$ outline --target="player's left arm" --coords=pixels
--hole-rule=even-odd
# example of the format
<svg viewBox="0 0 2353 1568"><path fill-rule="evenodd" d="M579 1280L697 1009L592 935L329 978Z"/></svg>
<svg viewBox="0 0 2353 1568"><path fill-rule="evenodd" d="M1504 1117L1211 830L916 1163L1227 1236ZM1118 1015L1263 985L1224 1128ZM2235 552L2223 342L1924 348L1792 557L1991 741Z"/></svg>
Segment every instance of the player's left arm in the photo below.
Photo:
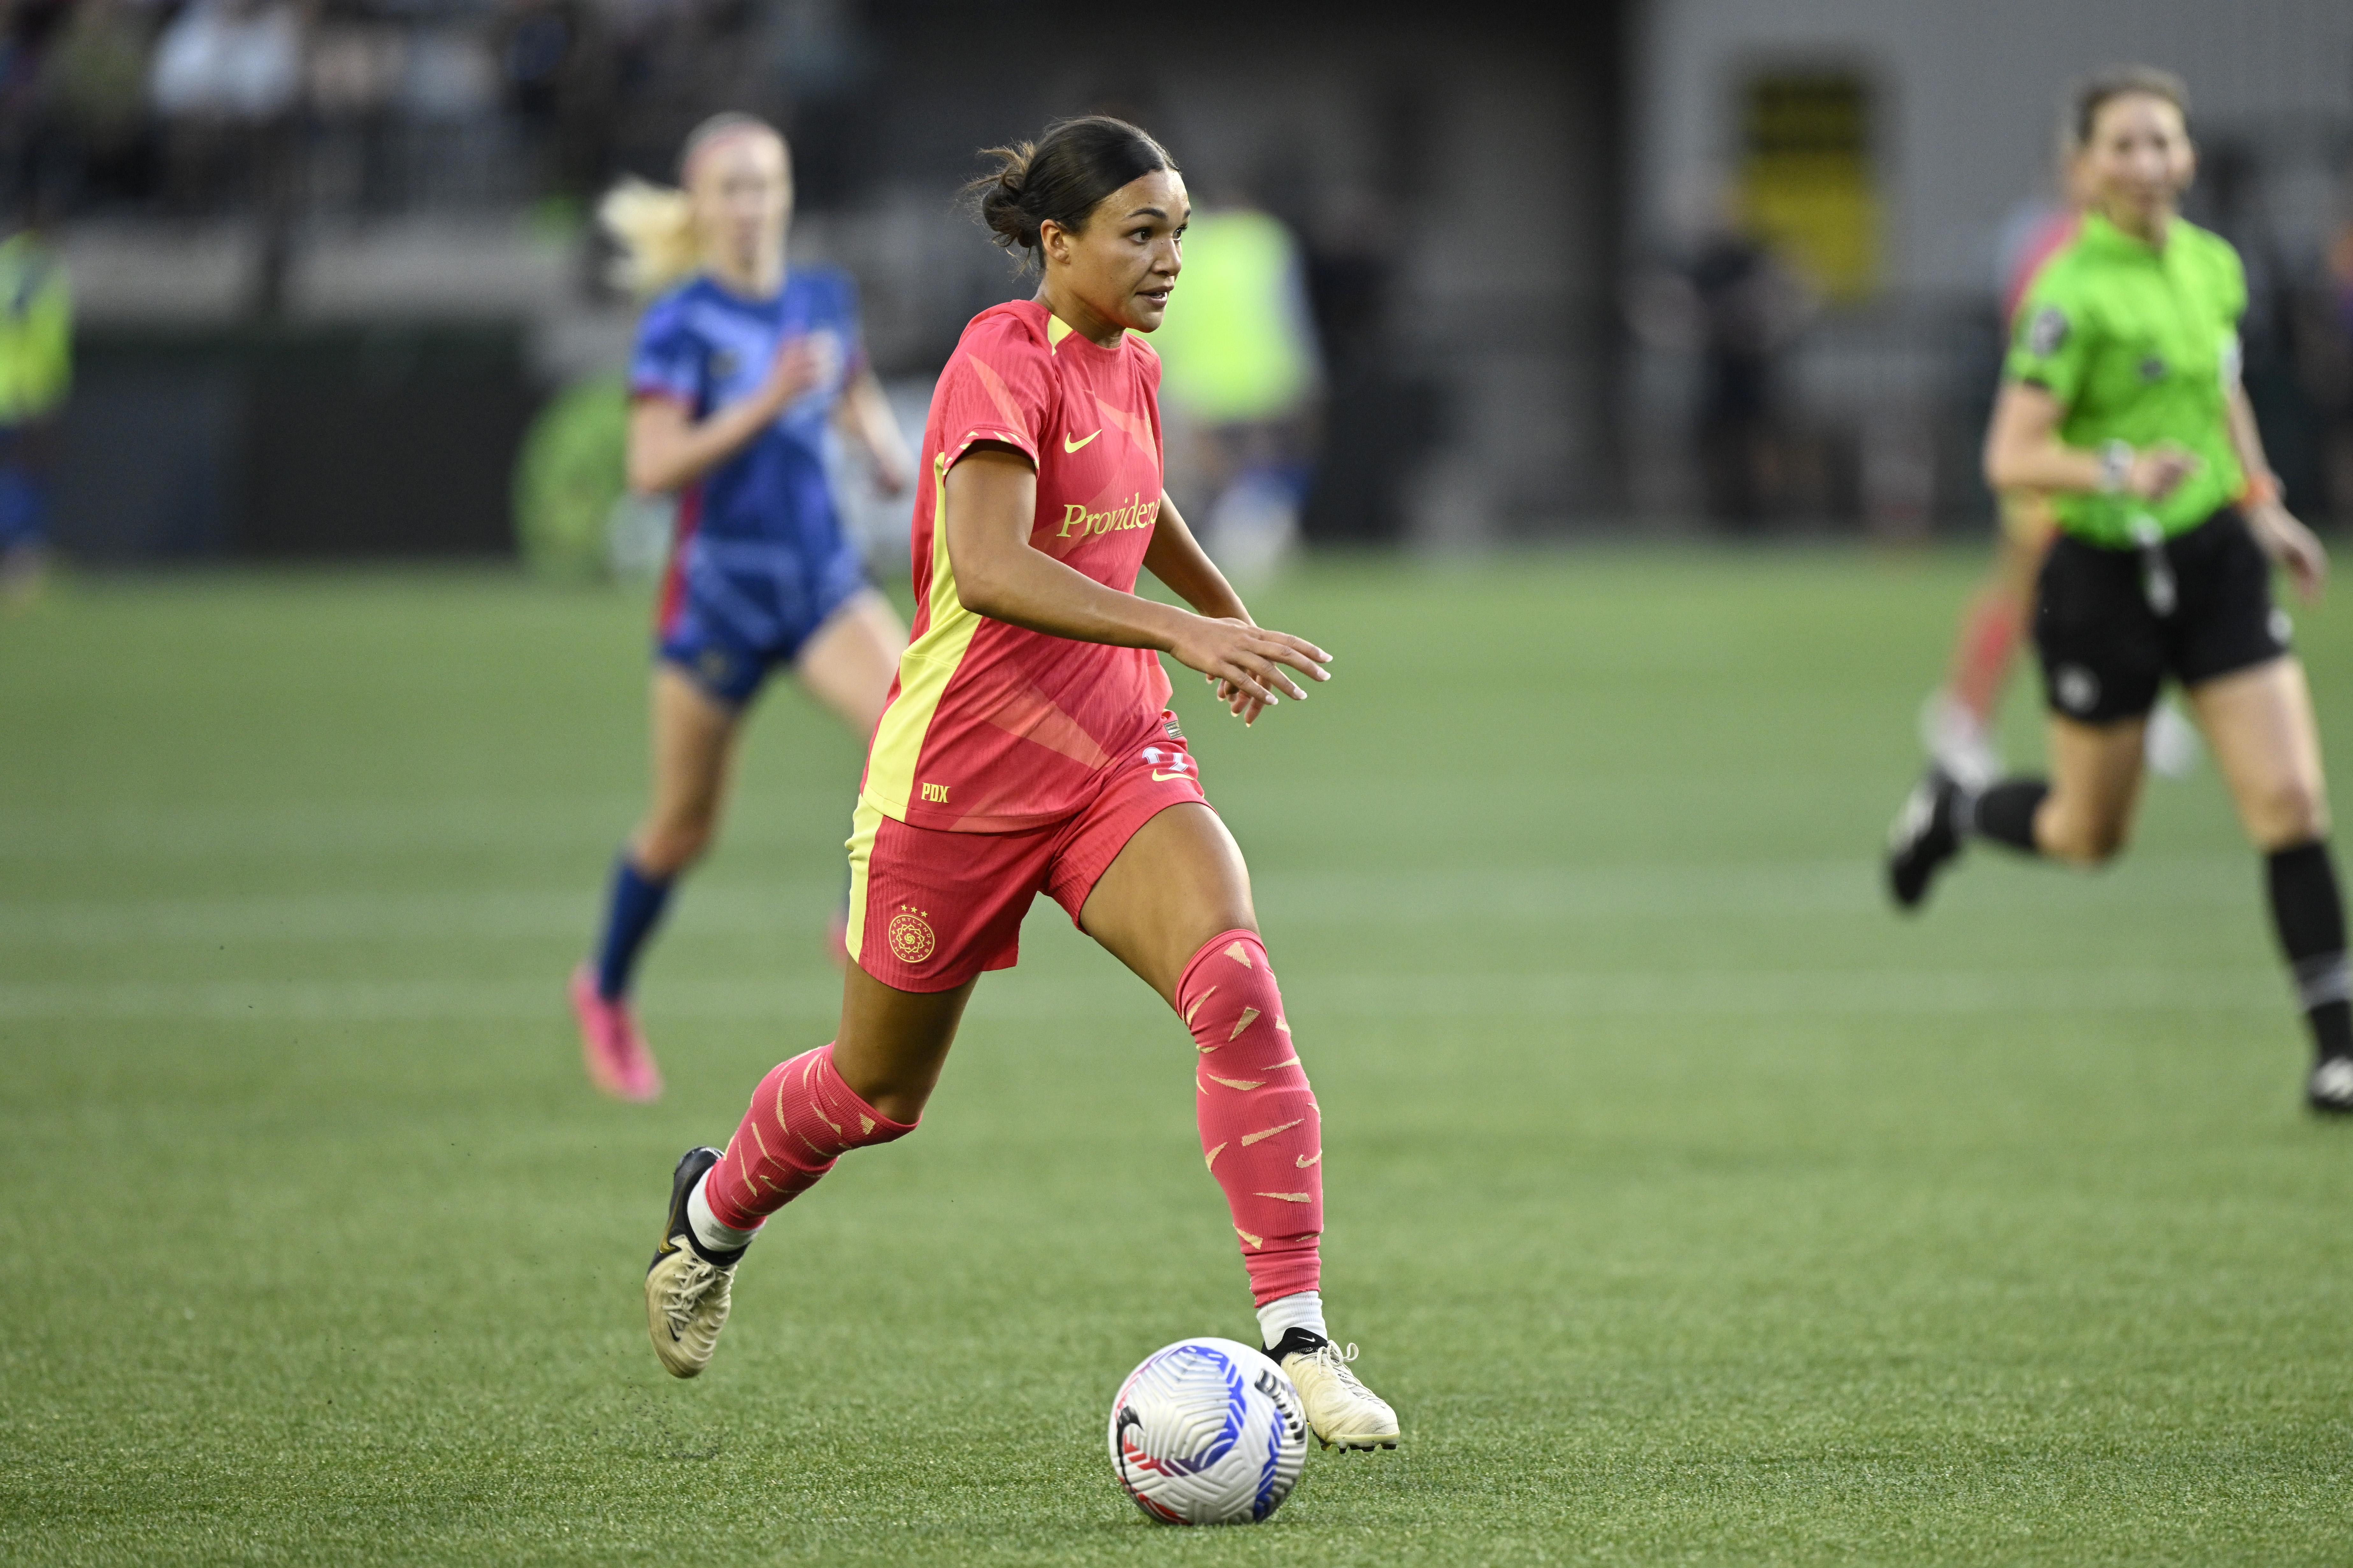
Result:
<svg viewBox="0 0 2353 1568"><path fill-rule="evenodd" d="M1200 614L1213 618L1236 619L1255 624L1240 598L1190 531L1172 499L1164 491L1155 520L1153 535L1143 560L1146 569Z"/></svg>
<svg viewBox="0 0 2353 1568"><path fill-rule="evenodd" d="M1164 491L1144 563L1154 576L1205 616L1256 624L1241 599L1192 533L1172 499ZM1262 704L1226 681L1205 676L1220 700L1249 722L1254 722Z"/></svg>
<svg viewBox="0 0 2353 1568"><path fill-rule="evenodd" d="M861 366L845 388L833 415L838 427L865 448L879 489L888 495L903 493L913 480L913 458L884 390L871 367Z"/></svg>
<svg viewBox="0 0 2353 1568"><path fill-rule="evenodd" d="M2309 602L2320 594L2327 573L2327 553L2318 538L2286 510L2282 501L2279 484L2268 462L2252 405L2242 385L2234 380L2228 399L2228 431L2247 482L2238 504L2259 546L2288 574L2300 596Z"/></svg>

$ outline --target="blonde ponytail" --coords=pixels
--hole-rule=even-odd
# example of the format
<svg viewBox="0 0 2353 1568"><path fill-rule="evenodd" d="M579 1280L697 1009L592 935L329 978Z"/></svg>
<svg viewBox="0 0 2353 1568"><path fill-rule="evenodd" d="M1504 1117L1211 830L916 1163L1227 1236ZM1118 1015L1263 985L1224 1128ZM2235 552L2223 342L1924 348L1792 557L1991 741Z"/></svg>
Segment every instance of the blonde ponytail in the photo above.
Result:
<svg viewBox="0 0 2353 1568"><path fill-rule="evenodd" d="M641 297L652 297L702 268L702 261L689 195L683 190L626 176L600 202L597 214L600 224L624 250L613 271L613 282Z"/></svg>

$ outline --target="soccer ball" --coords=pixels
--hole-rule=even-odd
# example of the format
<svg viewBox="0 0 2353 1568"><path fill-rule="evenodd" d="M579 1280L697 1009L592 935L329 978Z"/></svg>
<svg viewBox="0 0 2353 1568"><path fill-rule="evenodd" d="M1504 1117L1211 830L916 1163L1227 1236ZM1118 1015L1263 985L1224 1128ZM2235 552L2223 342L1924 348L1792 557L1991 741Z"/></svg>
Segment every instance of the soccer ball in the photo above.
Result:
<svg viewBox="0 0 2353 1568"><path fill-rule="evenodd" d="M1301 1399L1288 1376L1261 1351L1227 1339L1200 1338L1177 1342L1146 1358L1124 1381L1112 1408L1108 1436L1111 1458L1122 1485L1147 1516L1164 1522L1187 1525L1261 1521L1271 1515L1293 1488L1304 1462L1307 1428Z"/></svg>

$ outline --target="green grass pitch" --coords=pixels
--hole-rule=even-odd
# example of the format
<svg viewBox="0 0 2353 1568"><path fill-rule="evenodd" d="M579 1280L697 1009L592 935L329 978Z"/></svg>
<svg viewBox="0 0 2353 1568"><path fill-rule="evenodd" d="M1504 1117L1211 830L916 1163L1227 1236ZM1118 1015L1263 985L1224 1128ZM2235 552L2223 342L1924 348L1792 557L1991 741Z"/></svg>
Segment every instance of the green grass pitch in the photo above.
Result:
<svg viewBox="0 0 2353 1568"><path fill-rule="evenodd" d="M1265 1528L1178 1533L1146 1523L1111 1479L1103 1422L1119 1377L1166 1341L1252 1328L1220 1196L1199 1164L1182 1027L1042 901L1019 970L987 980L920 1134L844 1164L758 1246L714 1369L693 1384L664 1377L644 1342L638 1286L677 1152L727 1134L765 1068L828 1038L839 986L821 952L858 761L853 742L783 689L757 714L728 832L649 959L641 1000L670 1089L657 1108L606 1104L582 1080L562 990L643 786L643 603L486 575L312 575L67 584L0 634L0 1560L38 1563L2341 1563L2353 1559L2353 1132L2301 1112L2302 1040L2261 914L2259 876L2213 773L2152 786L2134 854L2096 877L1977 856L1916 922L1883 908L1874 850L1915 764L1912 721L1978 554L1595 552L1457 567L1327 563L1261 596L1262 617L1334 648L1335 681L1246 733L1179 683L1208 788L1252 858L1262 919L1327 1121L1328 1301L1409 1433L1395 1454L1312 1457L1293 1498ZM2332 741L2353 745L2353 617L2341 606L2298 616ZM2012 750L2038 751L2025 690L2010 710Z"/></svg>

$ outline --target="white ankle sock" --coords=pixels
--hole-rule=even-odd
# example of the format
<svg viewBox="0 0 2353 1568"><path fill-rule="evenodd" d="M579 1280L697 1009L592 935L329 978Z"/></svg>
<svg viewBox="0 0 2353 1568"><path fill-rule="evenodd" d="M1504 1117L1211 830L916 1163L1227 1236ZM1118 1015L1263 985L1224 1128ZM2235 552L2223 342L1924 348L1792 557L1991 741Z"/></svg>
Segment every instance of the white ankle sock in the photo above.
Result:
<svg viewBox="0 0 2353 1568"><path fill-rule="evenodd" d="M744 1247L757 1235L757 1229L739 1230L725 1225L715 1216L705 1197L704 1186L709 1175L707 1171L691 1190L686 1205L688 1220L697 1240L707 1249L713 1251L732 1251Z"/></svg>
<svg viewBox="0 0 2353 1568"><path fill-rule="evenodd" d="M1290 1328L1303 1328L1321 1337L1328 1338L1319 1291L1308 1290L1279 1298L1257 1309L1263 1345L1272 1346L1278 1343Z"/></svg>

